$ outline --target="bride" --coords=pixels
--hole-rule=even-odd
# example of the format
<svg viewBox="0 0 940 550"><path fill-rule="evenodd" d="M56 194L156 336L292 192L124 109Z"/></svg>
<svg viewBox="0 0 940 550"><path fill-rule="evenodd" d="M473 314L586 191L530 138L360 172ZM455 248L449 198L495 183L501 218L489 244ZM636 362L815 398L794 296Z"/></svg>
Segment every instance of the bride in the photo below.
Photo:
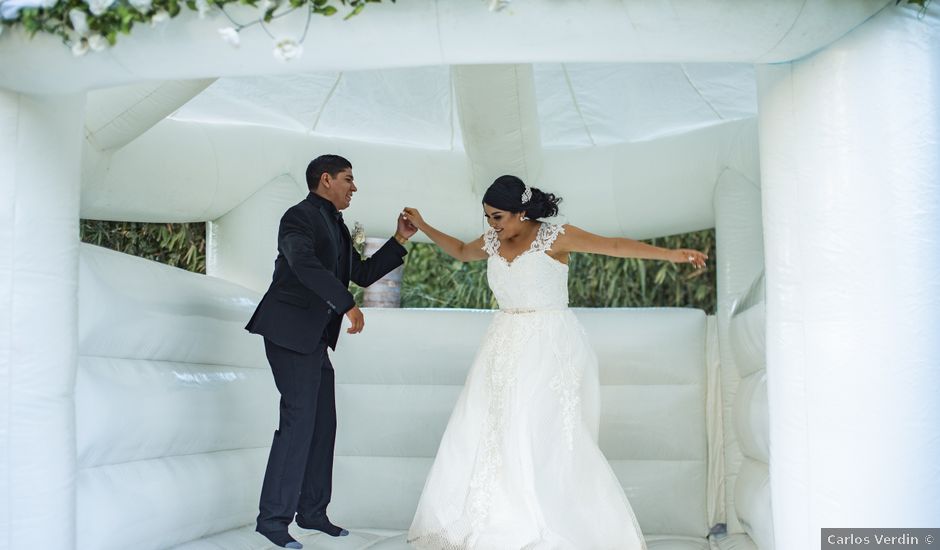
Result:
<svg viewBox="0 0 940 550"><path fill-rule="evenodd" d="M508 175L497 178L484 195L483 209L490 228L473 242L465 243L430 226L415 208L405 208L402 215L453 258L462 261L487 260L487 278L500 308L493 318L450 418L427 479L407 539L416 548L440 550L646 550L645 542L630 504L597 443L600 404L597 359L576 316L568 309L567 262L570 251L685 262L704 268L707 256L697 250L660 248L626 238L605 238L572 226L538 221L557 214L560 198L527 185L517 177Z"/></svg>

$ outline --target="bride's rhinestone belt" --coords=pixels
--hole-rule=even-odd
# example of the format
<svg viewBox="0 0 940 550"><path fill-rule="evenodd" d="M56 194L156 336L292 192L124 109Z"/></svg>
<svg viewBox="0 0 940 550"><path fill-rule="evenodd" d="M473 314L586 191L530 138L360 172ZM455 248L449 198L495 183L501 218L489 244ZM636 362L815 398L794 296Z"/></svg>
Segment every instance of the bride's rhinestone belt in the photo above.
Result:
<svg viewBox="0 0 940 550"><path fill-rule="evenodd" d="M547 308L501 308L497 311L501 313L514 314L521 314L542 312L563 311L569 309L566 307L551 307Z"/></svg>

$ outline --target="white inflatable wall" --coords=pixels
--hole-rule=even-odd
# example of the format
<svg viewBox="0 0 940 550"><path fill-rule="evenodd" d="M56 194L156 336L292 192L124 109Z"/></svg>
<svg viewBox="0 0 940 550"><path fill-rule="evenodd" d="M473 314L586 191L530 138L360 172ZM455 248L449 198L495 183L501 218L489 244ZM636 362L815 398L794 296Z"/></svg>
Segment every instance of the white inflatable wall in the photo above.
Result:
<svg viewBox="0 0 940 550"><path fill-rule="evenodd" d="M277 422L277 398L258 339L241 329L258 296L238 286L89 245L81 245L79 281L79 360L75 393L77 460L77 549L86 550L126 548L161 549L209 536L191 549L236 541L253 548L262 541L242 526L253 521L270 437ZM369 310L369 330L355 337L344 336L332 360L337 371L338 435L331 516L366 540L381 536L400 548L447 420L492 313L488 312L440 310ZM718 364L707 362L708 349L717 346L701 311L672 308L577 310L599 356L602 409L600 443L630 498L647 538L675 545L685 537L702 541L709 530L707 482L709 443L717 434L707 434L706 381Z"/></svg>
<svg viewBox="0 0 940 550"><path fill-rule="evenodd" d="M814 56L784 64L759 67L760 131L767 294L767 364L770 423L771 480L777 543L781 548L808 548L818 544L820 527L842 526L936 527L940 512L940 439L940 404L935 400L940 383L940 276L940 118L935 101L940 95L940 9L933 3L922 19L907 11L889 9Z"/></svg>
<svg viewBox="0 0 940 550"><path fill-rule="evenodd" d="M76 456L74 434L74 386L77 357L77 288L79 177L84 94L51 98L31 96L0 90L0 282L0 430L0 544L11 549L28 548L40 533L51 548L71 548L74 543L75 517L74 489Z"/></svg>
<svg viewBox="0 0 940 550"><path fill-rule="evenodd" d="M77 525L74 547L83 550L104 550L124 548L161 549L252 522L272 431L277 422L277 395L260 342L242 329L259 296L237 285L83 243L79 272L78 367L74 394Z"/></svg>
<svg viewBox="0 0 940 550"><path fill-rule="evenodd" d="M761 195L759 183L729 168L722 174L715 191L716 227L718 305L717 314L722 382L724 465L723 471L725 510L730 534L746 532L760 549L774 548L771 497L769 489L769 451L764 324L765 320L765 297L763 241L761 226Z"/></svg>

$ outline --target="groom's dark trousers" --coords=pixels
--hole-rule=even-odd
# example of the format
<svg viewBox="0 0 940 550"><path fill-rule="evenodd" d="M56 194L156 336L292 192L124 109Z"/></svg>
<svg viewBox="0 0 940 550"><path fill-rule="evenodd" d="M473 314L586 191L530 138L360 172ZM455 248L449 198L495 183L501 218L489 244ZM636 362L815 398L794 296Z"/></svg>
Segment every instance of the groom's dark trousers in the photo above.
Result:
<svg viewBox="0 0 940 550"><path fill-rule="evenodd" d="M261 492L257 530L263 532L285 531L296 513L309 521L324 516L331 497L333 454L336 431L334 373L326 348L335 349L343 315L356 304L348 288L350 279L365 288L404 262L405 248L392 238L370 258L363 261L352 249L350 236L341 215L331 202L311 192L305 200L287 210L280 220L278 235L278 255L275 261L273 280L246 327L250 332L263 336L266 353L280 397L280 423L274 434Z"/></svg>

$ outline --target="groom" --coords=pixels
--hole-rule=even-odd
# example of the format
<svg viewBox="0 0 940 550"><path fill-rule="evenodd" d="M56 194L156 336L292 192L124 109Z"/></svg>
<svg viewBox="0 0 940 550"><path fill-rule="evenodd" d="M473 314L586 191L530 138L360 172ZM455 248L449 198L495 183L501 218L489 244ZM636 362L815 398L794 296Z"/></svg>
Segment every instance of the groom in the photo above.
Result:
<svg viewBox="0 0 940 550"><path fill-rule="evenodd" d="M303 548L287 531L295 513L298 527L322 531L333 536L347 535L348 531L332 524L327 517L326 509L331 497L333 455L336 427L334 373L327 351L328 346L335 350L343 315L352 323L347 333L356 334L364 328L364 317L347 288L350 280L363 287L367 287L401 264L406 251L403 245L417 229L399 216L397 231L371 258L364 260L353 250L350 235L340 211L348 207L356 188L350 162L338 155L323 155L310 162L306 171L306 181L310 192L304 200L288 209L281 218L278 233L278 250L272 282L246 327L249 332L263 335L266 354L281 398L279 428L275 431L263 482L256 530L280 547Z"/></svg>

